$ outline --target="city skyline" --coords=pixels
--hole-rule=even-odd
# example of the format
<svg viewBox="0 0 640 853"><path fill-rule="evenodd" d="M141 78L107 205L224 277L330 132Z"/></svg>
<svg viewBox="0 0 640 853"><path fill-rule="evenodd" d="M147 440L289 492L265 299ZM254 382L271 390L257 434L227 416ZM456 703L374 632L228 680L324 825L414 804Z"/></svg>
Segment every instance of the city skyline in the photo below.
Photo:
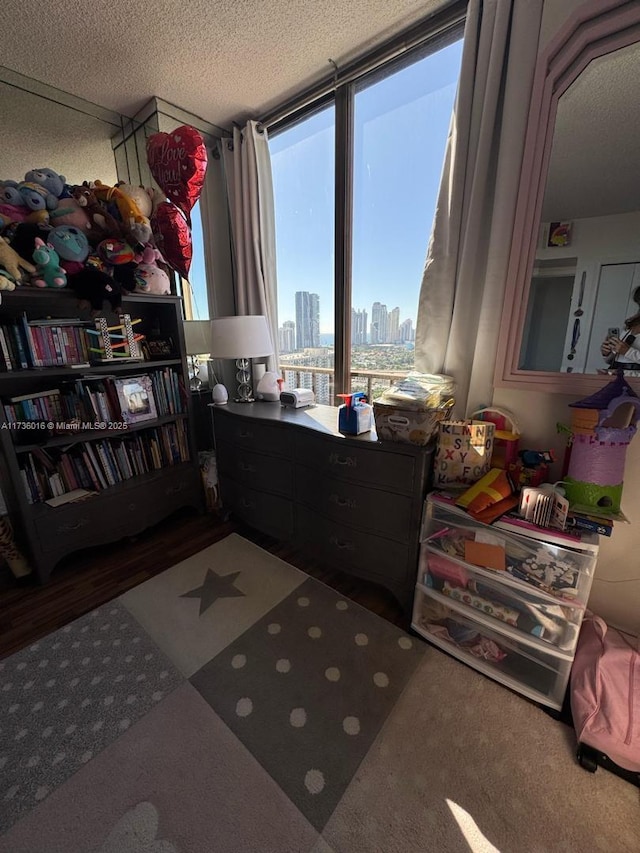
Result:
<svg viewBox="0 0 640 853"><path fill-rule="evenodd" d="M410 317L400 322L400 309L397 305L390 311L385 303L374 301L370 311L371 321L368 325L368 314L366 309L351 308L351 346L373 346L383 344L401 344L412 343L415 339L415 331ZM322 348L321 338L329 337L332 333L321 333L319 328L320 306L319 294L308 291L295 291L296 320L286 320L278 327L278 336L279 352L285 353Z"/></svg>

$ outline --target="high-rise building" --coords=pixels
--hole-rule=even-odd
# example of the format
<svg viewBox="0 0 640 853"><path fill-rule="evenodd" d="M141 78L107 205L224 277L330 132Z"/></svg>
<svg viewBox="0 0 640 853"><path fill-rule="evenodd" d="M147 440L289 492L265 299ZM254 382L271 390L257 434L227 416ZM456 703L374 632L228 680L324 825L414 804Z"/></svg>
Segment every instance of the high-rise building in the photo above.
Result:
<svg viewBox="0 0 640 853"><path fill-rule="evenodd" d="M289 353L294 351L296 343L295 338L295 323L290 320L284 322L278 331L279 337L279 349L280 353Z"/></svg>
<svg viewBox="0 0 640 853"><path fill-rule="evenodd" d="M386 343L388 336L388 317L387 306L379 302L374 302L372 306L371 321L371 329L370 340L372 344Z"/></svg>
<svg viewBox="0 0 640 853"><path fill-rule="evenodd" d="M352 346L359 345L365 345L367 342L367 314L366 310L357 310L352 308L351 317L351 342Z"/></svg>
<svg viewBox="0 0 640 853"><path fill-rule="evenodd" d="M295 293L295 304L296 318L295 327L296 349L301 350L306 348L319 346L319 295L304 291Z"/></svg>
<svg viewBox="0 0 640 853"><path fill-rule="evenodd" d="M396 307L389 313L388 330L387 343L397 343L399 340L400 308Z"/></svg>
<svg viewBox="0 0 640 853"><path fill-rule="evenodd" d="M399 342L403 343L412 342L414 339L415 334L412 325L412 319L407 319L401 323L399 327Z"/></svg>

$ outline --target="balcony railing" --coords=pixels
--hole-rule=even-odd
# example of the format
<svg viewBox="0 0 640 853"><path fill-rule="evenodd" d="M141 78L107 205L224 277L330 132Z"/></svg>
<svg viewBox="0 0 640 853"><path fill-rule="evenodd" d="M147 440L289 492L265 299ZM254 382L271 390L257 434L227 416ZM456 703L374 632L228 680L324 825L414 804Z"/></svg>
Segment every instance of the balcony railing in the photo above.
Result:
<svg viewBox="0 0 640 853"><path fill-rule="evenodd" d="M311 387L318 402L335 405L335 390L333 378L334 369L312 366L302 366L291 364L281 364L281 373L288 379L293 379L292 387ZM387 371L355 369L350 372L351 391L364 391L371 402L395 381L406 376L408 369L397 371ZM329 376L328 389L324 383L319 382L319 377ZM312 378L310 385L308 377Z"/></svg>

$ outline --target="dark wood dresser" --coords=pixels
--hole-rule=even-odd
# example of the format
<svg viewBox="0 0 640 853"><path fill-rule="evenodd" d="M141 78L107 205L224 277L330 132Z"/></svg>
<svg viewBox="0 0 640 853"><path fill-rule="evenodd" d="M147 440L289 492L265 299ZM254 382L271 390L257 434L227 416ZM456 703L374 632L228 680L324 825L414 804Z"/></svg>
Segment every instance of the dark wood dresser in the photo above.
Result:
<svg viewBox="0 0 640 853"><path fill-rule="evenodd" d="M344 436L337 431L338 409L320 405L307 409L282 408L279 403L256 402L212 407L222 505L249 525L276 538L309 548L313 556L333 567L382 585L394 594L408 614L411 610L417 567L421 513L431 471L432 450L399 443L379 442L374 431L358 436Z"/></svg>

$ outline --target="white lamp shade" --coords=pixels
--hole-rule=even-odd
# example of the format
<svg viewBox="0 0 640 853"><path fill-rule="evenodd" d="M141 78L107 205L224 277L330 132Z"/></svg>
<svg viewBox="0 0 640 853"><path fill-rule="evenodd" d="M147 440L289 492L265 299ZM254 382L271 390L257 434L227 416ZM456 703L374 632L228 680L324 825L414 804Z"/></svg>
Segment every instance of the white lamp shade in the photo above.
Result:
<svg viewBox="0 0 640 853"><path fill-rule="evenodd" d="M262 315L247 315L243 316L220 317L210 321L210 339L208 351L213 358L255 358L270 355L274 353L266 317Z"/></svg>
<svg viewBox="0 0 640 853"><path fill-rule="evenodd" d="M209 354L211 345L210 330L210 321L202 320L183 321L183 327L185 339L185 346L187 355L198 355Z"/></svg>

